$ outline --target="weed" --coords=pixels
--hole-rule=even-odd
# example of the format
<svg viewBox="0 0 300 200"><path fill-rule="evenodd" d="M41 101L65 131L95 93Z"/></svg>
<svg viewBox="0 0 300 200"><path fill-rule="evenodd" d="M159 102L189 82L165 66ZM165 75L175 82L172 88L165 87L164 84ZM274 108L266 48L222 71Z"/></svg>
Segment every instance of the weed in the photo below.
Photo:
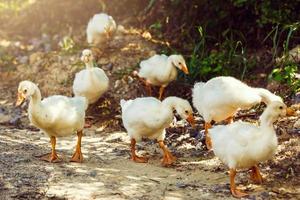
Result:
<svg viewBox="0 0 300 200"><path fill-rule="evenodd" d="M272 29L267 35L262 42L265 43L269 37L270 38L272 39L272 61L274 61L277 56L278 58L279 49L281 42L283 45L283 50L284 54L287 54L288 53L290 41L293 35L293 33L297 31L300 26L300 22L297 22L292 24L286 25L276 24ZM283 39L284 35L286 37Z"/></svg>
<svg viewBox="0 0 300 200"><path fill-rule="evenodd" d="M295 63L288 62L282 67L278 67L273 69L272 72L269 77L270 78L278 82L282 83L286 83L289 85L292 92L295 93L299 91L300 91L300 79L297 78L296 75L298 71L298 65Z"/></svg>
<svg viewBox="0 0 300 200"><path fill-rule="evenodd" d="M225 38L224 42L215 44L215 48L207 52L207 42L215 39L208 36L204 27L200 26L197 28L199 35L198 41L195 45L190 57L188 57L187 62L188 68L189 66L190 75L184 78L189 82L193 82L196 80L207 80L213 77L223 75L233 75L237 76L242 79L243 79L248 69L252 68L257 62L253 59L247 58L246 48L240 40L236 41L234 35L238 35L238 37L243 38L243 35L237 31L226 30L223 34Z"/></svg>
<svg viewBox="0 0 300 200"><path fill-rule="evenodd" d="M73 53L75 50L75 44L74 40L70 37L69 36L65 36L59 43L59 47L60 46L62 51L65 53Z"/></svg>
<svg viewBox="0 0 300 200"><path fill-rule="evenodd" d="M151 32L155 32L154 33L158 38L162 38L163 37L162 30L162 23L159 21L156 22L149 26L149 29L153 31Z"/></svg>

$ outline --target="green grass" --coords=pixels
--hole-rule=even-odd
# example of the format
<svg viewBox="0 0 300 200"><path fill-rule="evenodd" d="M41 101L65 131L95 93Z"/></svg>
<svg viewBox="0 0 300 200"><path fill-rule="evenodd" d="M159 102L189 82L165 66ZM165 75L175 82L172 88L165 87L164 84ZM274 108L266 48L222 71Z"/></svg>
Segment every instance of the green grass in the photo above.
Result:
<svg viewBox="0 0 300 200"><path fill-rule="evenodd" d="M275 67L272 71L272 72L269 77L269 78L274 80L280 83L284 83L288 85L289 86L292 93L295 93L300 91L300 78L299 80L296 76L296 74L298 71L299 64L287 61L281 66L277 67Z"/></svg>
<svg viewBox="0 0 300 200"><path fill-rule="evenodd" d="M186 56L187 64L189 68L190 74L187 76L179 75L186 81L192 83L197 80L201 80L205 81L213 77L223 75L233 75L241 79L243 79L249 69L253 68L256 64L256 60L247 57L247 49L241 40L235 40L235 36L238 35L238 37L243 39L244 36L238 31L232 31L229 29L223 33L224 38L225 38L223 42L219 42L215 44L214 48L210 50L208 44L211 40L217 40L207 35L205 27L199 26L197 28L199 35L197 42L195 42L194 47L190 55L191 56Z"/></svg>
<svg viewBox="0 0 300 200"><path fill-rule="evenodd" d="M17 12L18 12L25 8L29 5L35 1L31 0L1 0L0 3L0 12L8 11Z"/></svg>

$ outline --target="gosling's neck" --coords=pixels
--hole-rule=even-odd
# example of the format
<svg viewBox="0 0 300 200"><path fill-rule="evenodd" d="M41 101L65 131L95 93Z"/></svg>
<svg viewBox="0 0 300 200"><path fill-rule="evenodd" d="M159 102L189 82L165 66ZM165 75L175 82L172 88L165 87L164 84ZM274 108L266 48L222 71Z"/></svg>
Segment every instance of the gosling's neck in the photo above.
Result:
<svg viewBox="0 0 300 200"><path fill-rule="evenodd" d="M175 108L177 99L179 98L177 97L168 97L162 101L163 106L168 108L173 111Z"/></svg>
<svg viewBox="0 0 300 200"><path fill-rule="evenodd" d="M85 63L86 67L86 69L90 69L94 68L93 60L92 62L91 60L90 62Z"/></svg>
<svg viewBox="0 0 300 200"><path fill-rule="evenodd" d="M273 116L275 115L269 110L265 110L261 116L260 119L261 127L273 128L273 125L275 121L276 121L278 117L277 116Z"/></svg>
<svg viewBox="0 0 300 200"><path fill-rule="evenodd" d="M174 115L173 116L173 111L175 108L176 101L176 97L168 97L162 101L162 106L161 111L159 117L161 122L164 123L167 121L169 121L171 123L172 120Z"/></svg>
<svg viewBox="0 0 300 200"><path fill-rule="evenodd" d="M281 97L278 96L265 89L261 88L254 88L261 97L262 98L262 102L266 103L264 104L269 104L270 102L275 101L283 102Z"/></svg>
<svg viewBox="0 0 300 200"><path fill-rule="evenodd" d="M41 93L38 87L36 85L35 87L35 91L31 97L30 98L29 109L37 107L40 107L41 105Z"/></svg>
<svg viewBox="0 0 300 200"><path fill-rule="evenodd" d="M169 56L167 60L166 69L165 70L165 74L161 74L161 76L169 77L167 76L169 76L171 72L175 67L173 63L173 59L172 56Z"/></svg>

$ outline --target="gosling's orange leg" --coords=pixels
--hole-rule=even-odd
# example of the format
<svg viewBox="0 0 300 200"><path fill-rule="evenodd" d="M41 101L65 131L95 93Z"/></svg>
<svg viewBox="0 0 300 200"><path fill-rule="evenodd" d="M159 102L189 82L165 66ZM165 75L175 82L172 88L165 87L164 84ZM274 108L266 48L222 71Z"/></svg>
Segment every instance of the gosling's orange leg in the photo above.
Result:
<svg viewBox="0 0 300 200"><path fill-rule="evenodd" d="M50 140L52 148L52 149L51 153L45 155L40 158L40 159L48 162L52 162L54 163L59 162L61 161L58 156L55 149L56 143L56 137L52 136L51 135Z"/></svg>
<svg viewBox="0 0 300 200"><path fill-rule="evenodd" d="M165 87L166 86L161 86L159 90L159 100L162 100L163 94Z"/></svg>
<svg viewBox="0 0 300 200"><path fill-rule="evenodd" d="M132 138L131 141L131 159L135 162L140 163L144 163L148 162L148 159L144 157L141 157L137 156L135 151L136 151L135 147L136 143L136 140Z"/></svg>
<svg viewBox="0 0 300 200"><path fill-rule="evenodd" d="M146 80L142 78L139 79L145 84L147 92L149 96L152 96L152 91L151 84Z"/></svg>
<svg viewBox="0 0 300 200"><path fill-rule="evenodd" d="M212 149L212 144L211 139L209 135L208 130L209 129L211 128L211 124L206 122L205 123L205 138L206 146L208 150Z"/></svg>
<svg viewBox="0 0 300 200"><path fill-rule="evenodd" d="M76 149L70 161L71 162L77 162L82 163L83 161L83 156L81 150L81 141L83 133L82 131L83 130L77 132L78 139L77 142Z"/></svg>
<svg viewBox="0 0 300 200"><path fill-rule="evenodd" d="M257 165L254 166L250 168L251 172L250 174L250 178L254 183L258 184L262 184L263 180L263 178L260 173L259 168L258 169Z"/></svg>
<svg viewBox="0 0 300 200"><path fill-rule="evenodd" d="M109 30L107 30L105 31L107 40L110 39L111 35Z"/></svg>
<svg viewBox="0 0 300 200"><path fill-rule="evenodd" d="M176 159L177 158L173 156L164 144L165 143L161 140L159 141L158 142L160 147L163 151L164 155L163 154L162 165L164 166L168 166L172 164L173 164L173 163Z"/></svg>
<svg viewBox="0 0 300 200"><path fill-rule="evenodd" d="M152 91L151 84L149 82L145 81L145 83L148 95L151 96L152 96Z"/></svg>
<svg viewBox="0 0 300 200"><path fill-rule="evenodd" d="M243 197L248 195L248 194L241 191L236 188L235 181L236 170L234 169L230 169L230 189L233 196L239 198Z"/></svg>
<svg viewBox="0 0 300 200"><path fill-rule="evenodd" d="M145 84L148 95L148 96L152 96L152 92L151 83L146 80L146 79L139 77L137 70L136 72L135 70L133 74L136 76L138 76L140 81L141 81Z"/></svg>
<svg viewBox="0 0 300 200"><path fill-rule="evenodd" d="M226 124L230 124L234 122L234 118L235 117L232 116L228 117L225 121L228 123Z"/></svg>

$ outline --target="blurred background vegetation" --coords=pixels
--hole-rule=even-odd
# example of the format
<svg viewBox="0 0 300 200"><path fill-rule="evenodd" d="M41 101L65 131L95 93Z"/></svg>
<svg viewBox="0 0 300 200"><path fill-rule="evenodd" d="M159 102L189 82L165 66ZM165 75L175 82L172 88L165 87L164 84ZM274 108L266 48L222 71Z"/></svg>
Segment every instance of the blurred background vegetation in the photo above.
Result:
<svg viewBox="0 0 300 200"><path fill-rule="evenodd" d="M285 85L291 93L297 92L300 86L299 75L300 49L300 16L299 12L300 0L265 0L261 1L253 0L140 0L52 0L0 0L0 37L15 41L27 41L31 38L47 36L50 41L58 45L56 50L62 50L66 52L73 52L76 48L80 49L85 42L85 28L89 18L96 13L104 11L113 16L117 22L127 27L131 26L151 32L152 37L163 42L160 53L179 53L184 55L190 70L190 76L181 76L181 80L191 83L200 80L205 81L215 76L222 75L231 75L240 79L253 80L260 78L265 81L272 80ZM0 46L0 53L1 57L0 66L5 66L15 61L13 57L3 53L3 47Z"/></svg>

